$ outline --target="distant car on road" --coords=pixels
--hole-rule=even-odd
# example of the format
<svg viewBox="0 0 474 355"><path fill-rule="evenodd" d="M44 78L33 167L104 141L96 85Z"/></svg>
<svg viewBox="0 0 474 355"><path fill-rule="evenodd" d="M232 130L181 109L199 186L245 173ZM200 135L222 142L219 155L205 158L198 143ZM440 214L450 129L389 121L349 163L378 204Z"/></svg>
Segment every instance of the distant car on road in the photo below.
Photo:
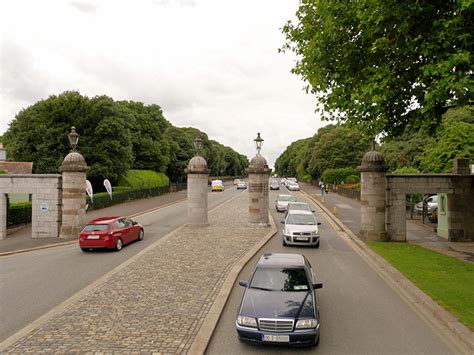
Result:
<svg viewBox="0 0 474 355"><path fill-rule="evenodd" d="M288 181L286 186L288 190L293 191L299 191L300 189L299 184L295 182L289 181Z"/></svg>
<svg viewBox="0 0 474 355"><path fill-rule="evenodd" d="M278 182L274 180L272 181L270 181L270 190L279 190L280 187Z"/></svg>
<svg viewBox="0 0 474 355"><path fill-rule="evenodd" d="M322 283L314 283L314 273L309 262L302 254L268 253L261 257L251 275L249 281L239 281L239 285L246 288L240 305L236 322L236 328L240 341L261 344L301 345L314 346L318 345L320 340L320 317L315 290L323 287Z"/></svg>
<svg viewBox="0 0 474 355"><path fill-rule="evenodd" d="M127 244L137 240L143 240L144 236L144 229L141 224L126 217L116 217L105 217L96 219L89 222L80 233L79 240L79 246L84 251L88 251L91 249L104 248L113 249L119 251Z"/></svg>
<svg viewBox="0 0 474 355"><path fill-rule="evenodd" d="M282 242L283 246L291 245L306 246L312 246L319 249L320 241L319 229L318 227L321 223L316 221L314 214L309 211L292 210L294 211L289 211L284 221L280 221L284 226L283 231Z"/></svg>
<svg viewBox="0 0 474 355"><path fill-rule="evenodd" d="M239 181L240 182L242 181L239 179L234 179L233 183L234 185L238 185Z"/></svg>
<svg viewBox="0 0 474 355"><path fill-rule="evenodd" d="M241 181L237 184L237 188L238 190L241 189L247 189L247 183L245 181Z"/></svg>
<svg viewBox="0 0 474 355"><path fill-rule="evenodd" d="M212 192L216 191L220 191L221 192L225 190L225 188L222 180L213 180L211 184L211 190Z"/></svg>
<svg viewBox="0 0 474 355"><path fill-rule="evenodd" d="M275 202L275 205L277 212L282 212L286 211L287 206L289 202L294 202L297 200L291 195L285 195L281 194L280 196L279 194Z"/></svg>

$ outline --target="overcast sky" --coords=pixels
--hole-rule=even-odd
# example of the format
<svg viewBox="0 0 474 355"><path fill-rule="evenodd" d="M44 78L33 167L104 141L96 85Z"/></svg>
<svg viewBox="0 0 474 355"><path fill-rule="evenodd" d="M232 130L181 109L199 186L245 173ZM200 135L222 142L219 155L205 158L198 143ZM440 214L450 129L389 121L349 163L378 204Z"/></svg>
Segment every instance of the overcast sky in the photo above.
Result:
<svg viewBox="0 0 474 355"><path fill-rule="evenodd" d="M230 147L251 158L255 155L254 139L259 131L265 141L262 153L272 167L275 160L292 141L311 136L324 124L314 111L316 104L314 97L303 92L304 82L290 72L295 60L294 54L277 52L285 41L280 29L288 19L293 19L298 6L298 0L168 0L102 1L2 0L0 6L1 61L0 78L0 134L6 131L9 123L21 109L53 94L57 95L67 90L76 90L89 97L105 94L116 100L132 100L161 105L166 119L176 126L192 126L206 132L210 138Z"/></svg>

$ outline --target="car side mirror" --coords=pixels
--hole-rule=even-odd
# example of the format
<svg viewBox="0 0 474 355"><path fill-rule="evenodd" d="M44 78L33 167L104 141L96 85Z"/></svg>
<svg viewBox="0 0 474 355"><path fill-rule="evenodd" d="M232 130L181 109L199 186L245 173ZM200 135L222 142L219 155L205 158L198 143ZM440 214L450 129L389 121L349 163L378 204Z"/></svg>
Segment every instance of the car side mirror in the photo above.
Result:
<svg viewBox="0 0 474 355"><path fill-rule="evenodd" d="M248 282L244 280L239 280L239 285L243 287L247 287L248 286Z"/></svg>
<svg viewBox="0 0 474 355"><path fill-rule="evenodd" d="M321 225L321 222L317 222L317 225Z"/></svg>
<svg viewBox="0 0 474 355"><path fill-rule="evenodd" d="M322 283L315 283L311 286L313 286L313 289L320 289L324 286L323 285Z"/></svg>
<svg viewBox="0 0 474 355"><path fill-rule="evenodd" d="M285 224L285 221L283 220L279 222L282 224Z"/></svg>
<svg viewBox="0 0 474 355"><path fill-rule="evenodd" d="M136 221L132 221L132 225L136 225L139 223Z"/></svg>

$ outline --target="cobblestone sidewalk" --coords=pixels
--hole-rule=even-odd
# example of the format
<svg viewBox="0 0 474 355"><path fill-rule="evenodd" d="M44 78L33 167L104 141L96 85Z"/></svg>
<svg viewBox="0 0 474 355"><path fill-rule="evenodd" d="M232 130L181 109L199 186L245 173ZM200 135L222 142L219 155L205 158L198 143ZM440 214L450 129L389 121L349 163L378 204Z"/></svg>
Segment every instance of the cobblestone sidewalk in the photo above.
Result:
<svg viewBox="0 0 474 355"><path fill-rule="evenodd" d="M247 225L248 193L243 193L236 198L212 211L209 216L210 226L195 228L186 225L159 241L125 268L121 269L33 331L10 346L5 352L13 354L114 353L140 354L145 353L168 354L182 354L187 353L204 319L230 270L243 256L269 232L271 228L257 228Z"/></svg>

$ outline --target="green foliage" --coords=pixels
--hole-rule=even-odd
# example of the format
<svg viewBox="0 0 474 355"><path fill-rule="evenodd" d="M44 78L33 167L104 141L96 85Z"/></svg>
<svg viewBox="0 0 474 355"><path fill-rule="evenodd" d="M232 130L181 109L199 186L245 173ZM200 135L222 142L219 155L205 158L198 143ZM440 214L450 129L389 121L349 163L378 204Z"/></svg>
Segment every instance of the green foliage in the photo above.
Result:
<svg viewBox="0 0 474 355"><path fill-rule="evenodd" d="M292 72L299 75L308 83L306 90L316 96L319 106L326 118L347 122L362 129L372 135L380 132L393 133L400 132L411 121L431 127L438 125L447 104L459 106L471 102L474 83L472 75L472 56L473 40L472 21L474 9L474 2L467 0L439 1L424 1L410 0L405 2L364 0L358 1L339 1L308 0L300 2L296 23L288 22L283 28L287 43L281 49L295 52L299 58Z"/></svg>
<svg viewBox="0 0 474 355"><path fill-rule="evenodd" d="M169 178L163 173L158 173L154 171L148 170L138 170L130 169L123 175L121 177L118 182L118 187L126 187L134 189L161 188L162 187L169 186ZM115 187L112 191L116 191Z"/></svg>
<svg viewBox="0 0 474 355"><path fill-rule="evenodd" d="M449 109L443 116L441 125L431 134L425 129L416 129L410 125L398 136L386 137L381 146L381 151L389 168L390 173L401 167L412 167L426 173L435 172L448 172L452 171L452 159L456 157L473 157L474 147L474 108L471 106Z"/></svg>
<svg viewBox="0 0 474 355"><path fill-rule="evenodd" d="M343 183L347 183L346 179L350 176L358 176L359 172L354 168L338 168L336 169L327 169L323 172L322 176L322 180L327 183L334 183L338 184Z"/></svg>
<svg viewBox="0 0 474 355"><path fill-rule="evenodd" d="M406 243L397 243L367 242L375 251L386 259L424 292L450 312L460 319L460 321L473 330L474 330L474 289L474 265L439 253L428 250L420 246Z"/></svg>
<svg viewBox="0 0 474 355"><path fill-rule="evenodd" d="M9 226L11 227L27 223L31 223L32 209L32 202L23 202L21 203L9 204L7 211L7 227Z"/></svg>
<svg viewBox="0 0 474 355"><path fill-rule="evenodd" d="M355 168L359 165L362 158L369 146L369 140L358 132L349 128L338 125L329 125L319 129L317 133L312 137L293 142L277 159L275 165L275 169L280 176L295 176L300 180L306 181L312 179L316 180L320 178L323 172L328 169L351 167Z"/></svg>
<svg viewBox="0 0 474 355"><path fill-rule="evenodd" d="M161 195L169 192L169 185L164 187L160 187L139 189L123 188L119 189L115 187L113 189L112 200L106 192L97 193L93 195L93 203L88 195L86 198L86 201L88 205L88 210L92 210L99 209L111 206L120 203L137 199L141 199Z"/></svg>
<svg viewBox="0 0 474 355"><path fill-rule="evenodd" d="M349 175L345 180L346 183L348 184L352 184L360 182L360 177L357 175Z"/></svg>
<svg viewBox="0 0 474 355"><path fill-rule="evenodd" d="M402 167L397 169L392 172L394 174L416 174L421 172L416 168L412 167L411 167Z"/></svg>
<svg viewBox="0 0 474 355"><path fill-rule="evenodd" d="M8 172L8 171L1 169L0 170L0 174L7 174Z"/></svg>
<svg viewBox="0 0 474 355"><path fill-rule="evenodd" d="M195 154L193 140L199 135L203 140L203 152L208 159L211 171L224 175L243 175L248 162L246 157L229 148L208 139L206 134L194 128L174 128L164 117L159 105L145 105L141 102L125 101L116 101L106 96L86 97L75 91L67 91L57 96L53 95L19 112L4 135L3 140L9 151L9 159L19 161L32 161L34 173L57 173L60 165L70 149L66 135L70 132L71 126L75 126L80 136L78 149L83 155L90 169L87 176L96 191L104 191L103 180L108 178L114 186L128 169L151 170L167 174L174 181L181 181L186 179L184 171L190 158Z"/></svg>

